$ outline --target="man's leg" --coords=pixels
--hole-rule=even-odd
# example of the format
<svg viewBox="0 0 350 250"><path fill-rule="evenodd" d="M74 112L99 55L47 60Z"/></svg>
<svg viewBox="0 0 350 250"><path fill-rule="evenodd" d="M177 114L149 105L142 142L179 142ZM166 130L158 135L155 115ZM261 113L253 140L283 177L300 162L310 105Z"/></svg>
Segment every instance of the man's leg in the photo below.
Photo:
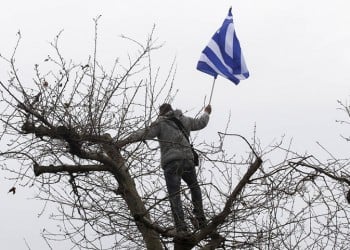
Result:
<svg viewBox="0 0 350 250"><path fill-rule="evenodd" d="M194 214L198 222L200 228L205 226L206 224L206 220L203 208L203 204L201 191L198 183L194 165L192 161L188 160L184 161L184 171L182 177L182 178L186 183L190 189L191 193L192 202L194 207Z"/></svg>
<svg viewBox="0 0 350 250"><path fill-rule="evenodd" d="M177 231L188 231L184 220L184 215L180 193L181 175L183 170L182 165L182 161L172 161L164 167L164 173L170 201L172 212L174 219L175 224Z"/></svg>

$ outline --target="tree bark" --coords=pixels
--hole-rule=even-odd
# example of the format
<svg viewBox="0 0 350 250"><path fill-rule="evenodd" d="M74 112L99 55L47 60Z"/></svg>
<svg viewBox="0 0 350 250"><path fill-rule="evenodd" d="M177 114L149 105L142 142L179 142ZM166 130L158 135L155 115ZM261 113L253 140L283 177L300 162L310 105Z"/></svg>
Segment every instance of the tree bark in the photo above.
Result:
<svg viewBox="0 0 350 250"><path fill-rule="evenodd" d="M113 146L112 140L109 135L99 138L104 141L103 146L104 150L108 157L102 153L97 153L85 152L81 147L80 142L82 137L73 130L63 127L52 127L41 126L37 127L33 124L27 122L21 129L26 133L31 133L41 137L43 136L47 136L54 139L60 139L66 141L70 147L70 153L84 159L88 159L97 161L101 163L101 165L82 165L78 166L68 165L55 166L49 165L44 170L44 166L35 165L34 169L36 176L45 173L70 172L103 171L110 171L116 179L119 185L118 191L126 203L132 216L135 218L142 216L144 216L150 220L150 217L141 198L137 192L135 184L126 167L125 161L120 153L119 149ZM163 250L159 235L155 230L149 228L144 224L140 222L136 218L135 222L142 236L148 250Z"/></svg>
<svg viewBox="0 0 350 250"><path fill-rule="evenodd" d="M104 148L109 157L113 159L116 164L111 168L111 172L114 176L118 182L119 186L118 190L120 194L125 201L128 207L131 214L135 219L136 224L144 239L147 249L152 250L159 250L163 249L160 239L159 234L155 230L151 229L137 219L139 217L143 216L150 219L149 213L147 211L141 198L138 194L135 184L128 171L124 159L117 148L113 148L112 146L108 145L104 145Z"/></svg>
<svg viewBox="0 0 350 250"><path fill-rule="evenodd" d="M34 165L34 172L36 176L39 176L44 173L54 173L52 174L63 172L73 173L82 172L103 171L110 171L110 167L103 164L99 164L101 165L61 165L57 166L51 165L46 166L40 165Z"/></svg>

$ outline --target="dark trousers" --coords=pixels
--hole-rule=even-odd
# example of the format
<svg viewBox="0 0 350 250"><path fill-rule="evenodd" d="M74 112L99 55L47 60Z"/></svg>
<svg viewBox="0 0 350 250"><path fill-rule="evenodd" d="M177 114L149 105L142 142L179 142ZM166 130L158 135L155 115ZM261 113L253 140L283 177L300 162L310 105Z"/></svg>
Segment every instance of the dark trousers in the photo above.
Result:
<svg viewBox="0 0 350 250"><path fill-rule="evenodd" d="M203 209L202 195L199 187L195 170L195 166L191 160L176 160L169 163L164 166L164 171L166 183L169 195L170 202L175 224L177 231L188 231L184 219L184 213L180 194L180 190L181 178L185 181L190 190L191 194L192 202L194 209L193 211L198 223L197 227L201 227L205 225L206 221Z"/></svg>

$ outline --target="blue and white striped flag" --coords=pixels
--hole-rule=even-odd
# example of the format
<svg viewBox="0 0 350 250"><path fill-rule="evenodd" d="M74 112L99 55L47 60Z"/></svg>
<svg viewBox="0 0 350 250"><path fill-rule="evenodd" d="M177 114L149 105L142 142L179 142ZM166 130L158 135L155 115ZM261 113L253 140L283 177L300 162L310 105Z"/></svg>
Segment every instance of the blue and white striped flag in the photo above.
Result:
<svg viewBox="0 0 350 250"><path fill-rule="evenodd" d="M234 27L232 13L231 14L231 7L227 16L219 30L214 34L206 48L202 52L201 56L197 65L197 69L212 76L216 78L218 74L230 80L236 84L245 79L249 77L249 73L241 50L240 44L237 38Z"/></svg>

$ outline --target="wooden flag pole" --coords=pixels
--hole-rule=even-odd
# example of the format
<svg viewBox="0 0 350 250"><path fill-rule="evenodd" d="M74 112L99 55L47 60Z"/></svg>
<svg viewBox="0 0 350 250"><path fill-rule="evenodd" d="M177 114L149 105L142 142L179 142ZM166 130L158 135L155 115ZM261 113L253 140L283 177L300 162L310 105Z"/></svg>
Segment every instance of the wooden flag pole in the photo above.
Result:
<svg viewBox="0 0 350 250"><path fill-rule="evenodd" d="M212 85L210 97L209 102L209 106L211 103L211 101L212 97L215 84L216 77L215 76L212 84Z"/></svg>

